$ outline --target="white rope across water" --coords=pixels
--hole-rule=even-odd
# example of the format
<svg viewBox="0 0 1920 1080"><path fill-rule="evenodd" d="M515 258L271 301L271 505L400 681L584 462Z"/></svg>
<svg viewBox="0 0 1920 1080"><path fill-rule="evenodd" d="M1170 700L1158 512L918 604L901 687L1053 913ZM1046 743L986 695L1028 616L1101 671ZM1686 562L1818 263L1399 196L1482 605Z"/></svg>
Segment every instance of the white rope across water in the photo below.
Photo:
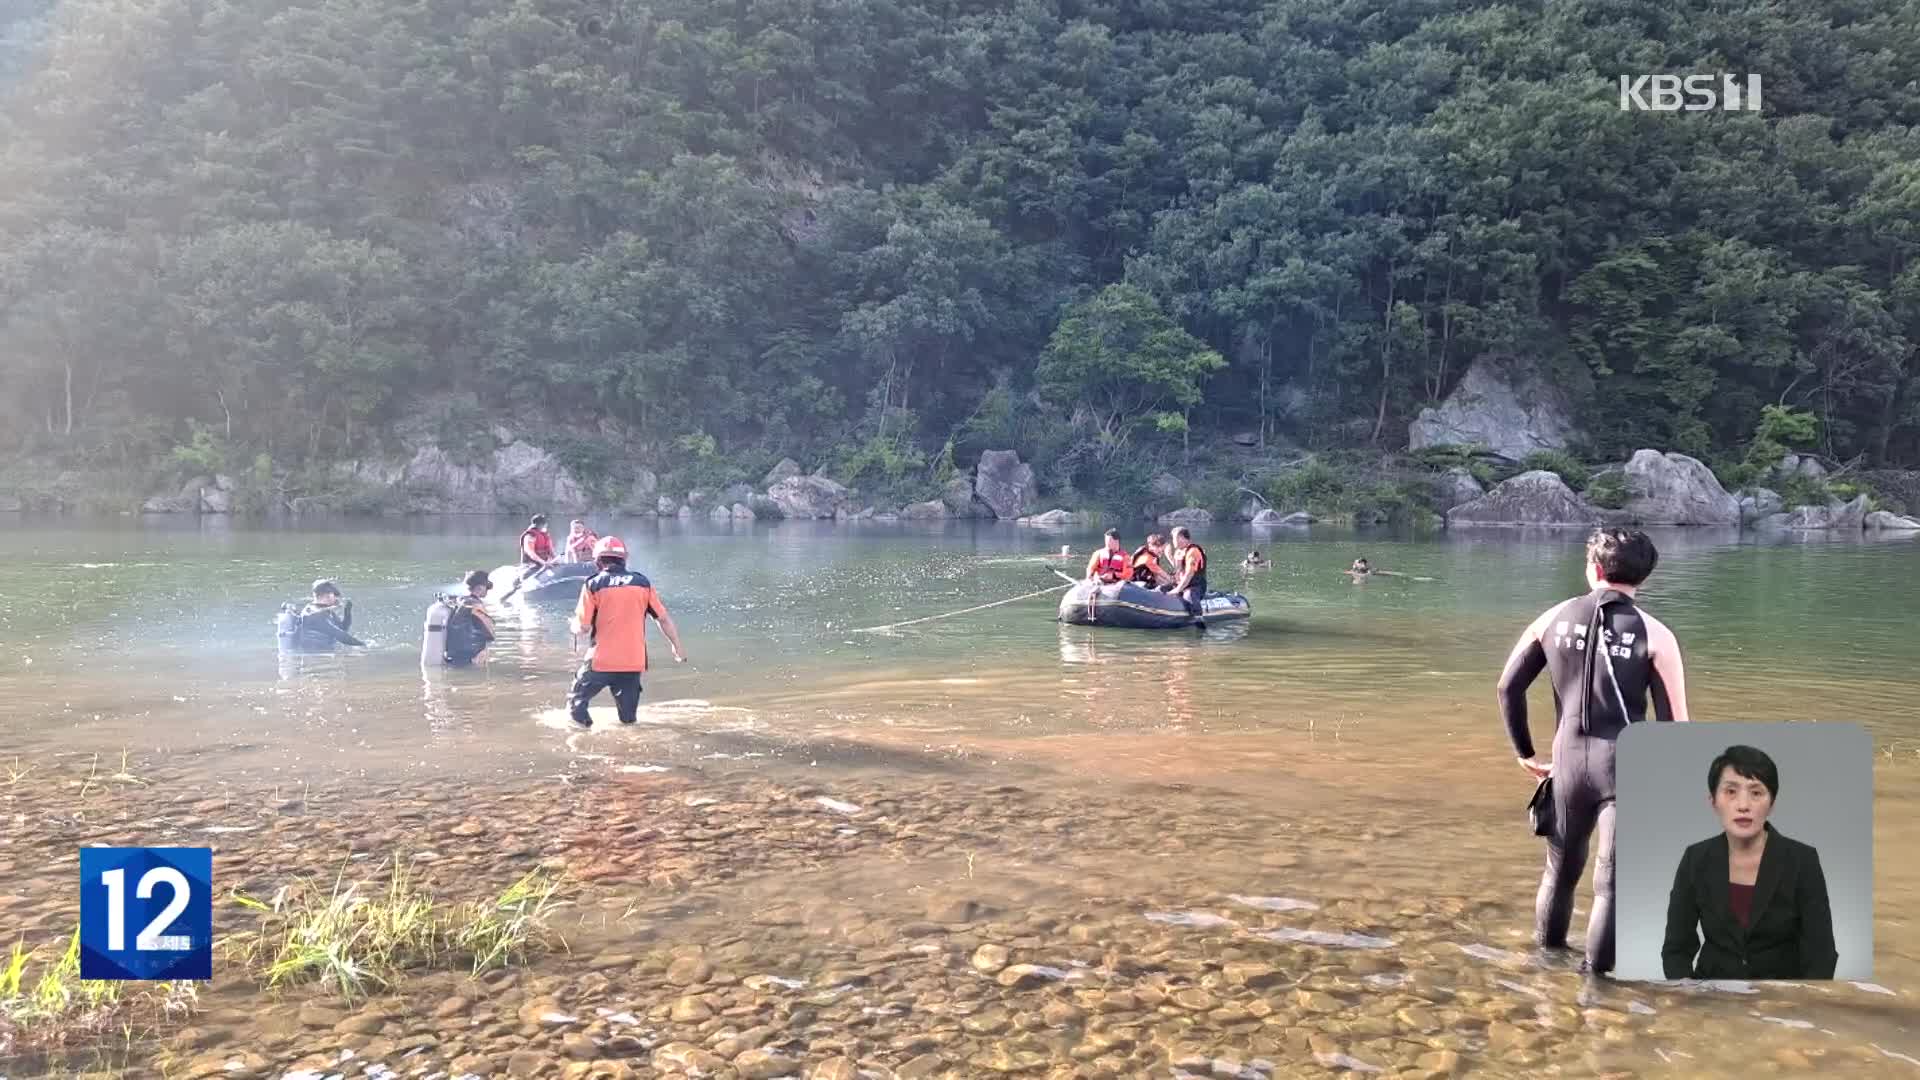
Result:
<svg viewBox="0 0 1920 1080"><path fill-rule="evenodd" d="M1078 583L1070 580L1066 584L1003 600L936 615L878 626L858 629L851 631L856 633L873 632L893 629L979 611L1037 597L1068 588Z"/></svg>

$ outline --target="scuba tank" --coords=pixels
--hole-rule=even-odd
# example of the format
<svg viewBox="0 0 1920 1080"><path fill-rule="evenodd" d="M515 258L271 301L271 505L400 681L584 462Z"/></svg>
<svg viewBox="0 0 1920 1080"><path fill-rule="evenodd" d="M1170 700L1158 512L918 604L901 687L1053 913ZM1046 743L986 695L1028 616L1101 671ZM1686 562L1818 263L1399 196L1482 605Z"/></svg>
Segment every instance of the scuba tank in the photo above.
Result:
<svg viewBox="0 0 1920 1080"><path fill-rule="evenodd" d="M448 621L453 609L446 595L438 595L426 611L421 654L421 664L425 666L444 664Z"/></svg>
<svg viewBox="0 0 1920 1080"><path fill-rule="evenodd" d="M277 646L280 651L290 651L295 648L299 627L299 614L301 609L299 605L291 602L282 604L274 618Z"/></svg>

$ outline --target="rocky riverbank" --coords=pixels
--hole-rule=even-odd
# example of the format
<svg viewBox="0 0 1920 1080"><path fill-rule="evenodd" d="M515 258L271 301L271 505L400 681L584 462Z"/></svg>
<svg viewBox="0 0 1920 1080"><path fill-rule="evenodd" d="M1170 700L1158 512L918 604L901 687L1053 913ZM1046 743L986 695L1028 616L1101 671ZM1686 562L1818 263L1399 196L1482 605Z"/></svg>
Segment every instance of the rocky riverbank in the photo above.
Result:
<svg viewBox="0 0 1920 1080"><path fill-rule="evenodd" d="M566 907L551 922L565 945L473 979L455 961L420 965L370 998L347 1000L306 985L269 993L229 962L189 1012L151 1016L152 1038L107 1040L102 1059L70 1047L69 1065L203 1078L693 1077L1271 1077L1358 1073L1397 1077L1631 1075L1682 1052L1700 1069L1872 1076L1898 1062L1887 1049L1807 1026L1762 1024L1747 1014L1794 1016L1821 995L1784 987L1717 995L1628 985L1584 989L1563 962L1533 958L1497 928L1523 920L1524 904L1487 887L1396 895L1371 878L1354 845L1389 860L1396 846L1426 842L1396 827L1334 819L1274 821L1235 798L1184 791L1176 808L1129 789L1067 798L1040 787L841 778L830 784L788 784L752 774L630 773L584 765L561 780L486 790L439 780L347 793L228 786L218 797L137 762L112 779L55 761L0 797L12 830L0 853L1 911L29 944L58 945L72 929L70 878L76 847L92 842L212 844L217 892L268 896L302 875L378 877L380 860L401 859L434 896L482 898L536 867L564 877ZM34 1049L34 1029L12 1028L15 1080L55 1067ZM247 920L224 900L215 917L223 936Z"/></svg>

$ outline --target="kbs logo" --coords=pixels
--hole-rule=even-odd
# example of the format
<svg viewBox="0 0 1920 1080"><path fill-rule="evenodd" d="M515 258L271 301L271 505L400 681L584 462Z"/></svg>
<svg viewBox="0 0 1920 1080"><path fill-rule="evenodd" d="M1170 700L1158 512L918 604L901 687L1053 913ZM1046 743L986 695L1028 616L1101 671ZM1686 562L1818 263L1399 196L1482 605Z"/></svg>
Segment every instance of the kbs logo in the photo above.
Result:
<svg viewBox="0 0 1920 1080"><path fill-rule="evenodd" d="M1762 111L1762 80L1759 74L1727 75L1663 75L1619 76L1619 100L1621 111Z"/></svg>

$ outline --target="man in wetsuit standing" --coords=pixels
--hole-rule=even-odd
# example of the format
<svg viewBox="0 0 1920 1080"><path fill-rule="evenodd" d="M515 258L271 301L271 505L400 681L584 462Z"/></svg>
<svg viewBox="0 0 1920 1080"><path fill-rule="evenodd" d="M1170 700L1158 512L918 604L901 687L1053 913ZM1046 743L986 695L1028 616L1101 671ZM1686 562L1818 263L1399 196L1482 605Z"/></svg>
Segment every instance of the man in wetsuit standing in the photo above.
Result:
<svg viewBox="0 0 1920 1080"><path fill-rule="evenodd" d="M1658 721L1688 721L1683 666L1677 640L1666 626L1636 606L1633 596L1657 564L1657 550L1645 532L1603 527L1592 534L1585 550L1590 593L1561 602L1535 619L1517 641L1497 685L1499 707L1520 764L1534 777L1552 777L1554 823L1536 902L1535 943L1546 948L1566 948L1575 891L1596 833L1598 851L1583 971L1602 976L1614 967L1615 742L1629 723L1644 721L1650 698ZM1537 760L1527 720L1526 692L1543 669L1550 673L1558 716L1551 763Z"/></svg>

